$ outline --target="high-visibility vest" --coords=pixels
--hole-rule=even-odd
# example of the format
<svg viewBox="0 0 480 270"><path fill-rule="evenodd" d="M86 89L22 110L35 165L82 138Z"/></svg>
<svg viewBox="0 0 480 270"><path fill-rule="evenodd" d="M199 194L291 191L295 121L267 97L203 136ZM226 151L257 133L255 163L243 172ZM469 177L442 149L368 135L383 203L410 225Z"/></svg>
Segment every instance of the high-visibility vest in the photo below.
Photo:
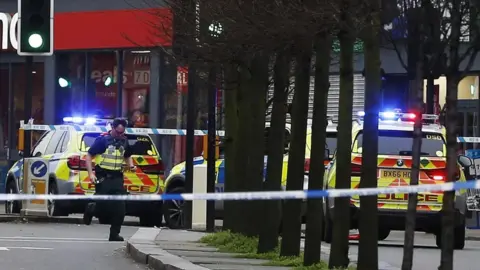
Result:
<svg viewBox="0 0 480 270"><path fill-rule="evenodd" d="M125 147L126 145L123 140L121 140L115 144L113 139L111 140L107 137L107 147L106 151L102 154L95 157L95 164L101 168L106 170L117 171L121 171L124 160Z"/></svg>

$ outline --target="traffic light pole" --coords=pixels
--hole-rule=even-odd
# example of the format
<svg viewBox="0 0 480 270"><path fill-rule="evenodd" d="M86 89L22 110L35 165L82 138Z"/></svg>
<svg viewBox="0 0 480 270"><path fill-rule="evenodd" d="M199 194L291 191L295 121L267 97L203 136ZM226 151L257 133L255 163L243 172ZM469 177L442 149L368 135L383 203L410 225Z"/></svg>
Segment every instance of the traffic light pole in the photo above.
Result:
<svg viewBox="0 0 480 270"><path fill-rule="evenodd" d="M24 121L29 121L31 117L32 107L33 83L33 77L32 73L33 69L33 56L26 56L25 70L26 80L25 92L24 101ZM29 157L31 153L31 131L25 130L24 133L24 140L25 140L23 157Z"/></svg>

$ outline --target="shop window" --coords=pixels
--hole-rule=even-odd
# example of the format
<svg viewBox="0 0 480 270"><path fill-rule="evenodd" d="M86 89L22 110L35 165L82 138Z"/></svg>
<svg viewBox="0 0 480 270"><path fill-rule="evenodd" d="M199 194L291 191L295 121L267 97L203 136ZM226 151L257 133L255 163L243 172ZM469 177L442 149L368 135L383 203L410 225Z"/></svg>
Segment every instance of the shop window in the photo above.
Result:
<svg viewBox="0 0 480 270"><path fill-rule="evenodd" d="M87 108L85 102L89 99L87 89L85 86L85 53L81 52L64 52L62 53L56 53L56 85L57 89L56 93L57 115L57 121L61 122L64 116L81 115L84 113L83 109Z"/></svg>
<svg viewBox="0 0 480 270"><path fill-rule="evenodd" d="M124 80L122 98L123 103L122 108L123 116L128 118L129 120L134 126L141 127L147 126L149 122L148 115L149 97L151 76L150 71L150 59L151 61L150 53L125 52L124 57Z"/></svg>

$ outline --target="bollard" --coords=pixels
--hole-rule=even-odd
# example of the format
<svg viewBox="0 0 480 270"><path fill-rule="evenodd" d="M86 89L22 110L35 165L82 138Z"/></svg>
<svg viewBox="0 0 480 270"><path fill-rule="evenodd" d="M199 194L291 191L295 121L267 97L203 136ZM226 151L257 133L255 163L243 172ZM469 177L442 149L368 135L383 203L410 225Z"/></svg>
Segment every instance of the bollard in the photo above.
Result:
<svg viewBox="0 0 480 270"><path fill-rule="evenodd" d="M207 204L206 200L193 200L192 203L192 229L195 230L206 231L206 222L207 216L206 212L207 208ZM194 166L193 175L193 193L207 193L207 168L206 164L203 164Z"/></svg>
<svg viewBox="0 0 480 270"><path fill-rule="evenodd" d="M24 185L23 189L26 194L48 194L49 167L49 163L48 159L38 158L24 158ZM49 216L48 205L48 200L26 200L22 202L21 216Z"/></svg>

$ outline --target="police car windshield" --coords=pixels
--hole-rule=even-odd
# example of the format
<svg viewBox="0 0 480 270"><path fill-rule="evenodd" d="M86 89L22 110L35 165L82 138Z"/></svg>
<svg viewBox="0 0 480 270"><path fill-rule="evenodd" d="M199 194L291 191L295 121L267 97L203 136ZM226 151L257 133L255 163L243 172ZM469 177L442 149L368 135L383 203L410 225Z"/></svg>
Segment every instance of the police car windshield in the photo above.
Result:
<svg viewBox="0 0 480 270"><path fill-rule="evenodd" d="M151 140L148 136L142 135L133 135L127 134L128 142L132 150L132 155L140 155L153 156L157 155L154 148ZM87 151L89 147L91 147L98 136L100 136L100 133L87 133L83 135L82 142L81 151Z"/></svg>
<svg viewBox="0 0 480 270"><path fill-rule="evenodd" d="M413 132L408 131L379 130L378 147L378 153L381 155L400 155L411 156L412 152L413 136ZM444 139L437 133L422 133L422 140L421 155L426 156L435 157L444 156ZM363 138L363 134L359 133L356 139L358 143L357 148L358 150L362 146ZM369 149L362 149L362 152L366 153Z"/></svg>

